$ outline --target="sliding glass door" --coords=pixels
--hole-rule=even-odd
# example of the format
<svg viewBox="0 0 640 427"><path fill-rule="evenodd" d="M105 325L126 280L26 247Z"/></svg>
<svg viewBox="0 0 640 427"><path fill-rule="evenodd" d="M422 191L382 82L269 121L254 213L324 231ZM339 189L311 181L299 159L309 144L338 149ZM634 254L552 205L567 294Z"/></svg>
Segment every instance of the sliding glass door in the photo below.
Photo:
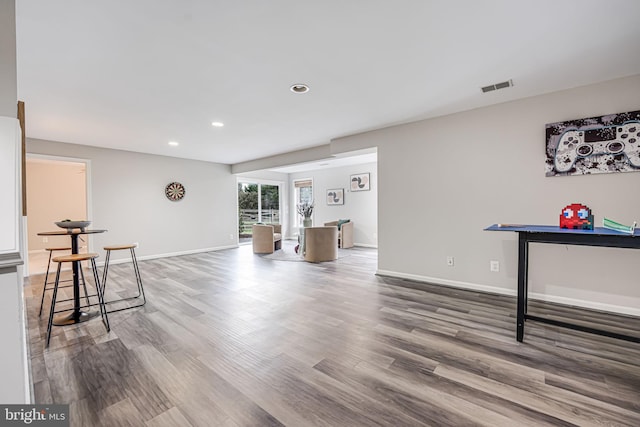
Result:
<svg viewBox="0 0 640 427"><path fill-rule="evenodd" d="M259 215L261 219L261 222L269 224L279 224L280 222L279 185L259 184L260 192L260 198Z"/></svg>
<svg viewBox="0 0 640 427"><path fill-rule="evenodd" d="M238 181L238 203L239 211L238 215L239 233L239 243L250 242L252 237L252 225L256 223L275 224L279 224L281 215L280 196L281 189L279 184L269 184L257 182L245 181Z"/></svg>

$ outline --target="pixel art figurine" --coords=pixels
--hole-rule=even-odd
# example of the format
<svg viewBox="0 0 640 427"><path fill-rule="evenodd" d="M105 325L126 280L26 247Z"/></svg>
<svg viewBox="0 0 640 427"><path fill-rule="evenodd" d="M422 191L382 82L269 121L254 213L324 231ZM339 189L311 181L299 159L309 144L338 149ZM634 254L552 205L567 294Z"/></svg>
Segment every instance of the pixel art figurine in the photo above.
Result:
<svg viewBox="0 0 640 427"><path fill-rule="evenodd" d="M560 228L593 230L594 226L594 217L590 208L585 205L578 203L574 203L564 207L560 215Z"/></svg>

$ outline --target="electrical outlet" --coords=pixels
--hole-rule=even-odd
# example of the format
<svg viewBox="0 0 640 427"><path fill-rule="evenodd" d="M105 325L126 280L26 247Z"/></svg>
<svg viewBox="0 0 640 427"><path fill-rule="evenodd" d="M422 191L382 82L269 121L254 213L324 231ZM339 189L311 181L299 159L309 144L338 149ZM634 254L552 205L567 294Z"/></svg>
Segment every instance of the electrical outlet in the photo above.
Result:
<svg viewBox="0 0 640 427"><path fill-rule="evenodd" d="M48 243L48 237L43 237L42 239L43 243Z"/></svg>
<svg viewBox="0 0 640 427"><path fill-rule="evenodd" d="M233 234L229 234L229 239L232 240L234 239L234 235Z"/></svg>
<svg viewBox="0 0 640 427"><path fill-rule="evenodd" d="M499 261L495 260L491 260L490 263L490 271L493 272L500 272Z"/></svg>
<svg viewBox="0 0 640 427"><path fill-rule="evenodd" d="M447 266L451 266L450 267L454 266L454 257L452 256L447 256L446 260Z"/></svg>

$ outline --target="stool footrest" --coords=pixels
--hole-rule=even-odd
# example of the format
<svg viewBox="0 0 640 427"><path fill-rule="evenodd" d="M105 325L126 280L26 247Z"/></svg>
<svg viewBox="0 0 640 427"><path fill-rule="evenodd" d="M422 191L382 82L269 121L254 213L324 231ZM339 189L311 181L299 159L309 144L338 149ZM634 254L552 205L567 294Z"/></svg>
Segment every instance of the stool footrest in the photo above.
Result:
<svg viewBox="0 0 640 427"><path fill-rule="evenodd" d="M105 326L107 333L110 332L110 326L104 300L104 285L101 285L99 276L95 260L99 254L89 253L87 254L74 254L66 256L57 257L53 260L58 264L57 267L48 321L45 347L48 348L50 343L52 328L54 326L62 326L80 323L87 321L95 317L100 316ZM72 298L57 301L58 290L60 287L60 278L62 263L65 262L74 263L73 274L74 297ZM86 287L86 282L82 267L79 262L89 260L93 276L96 294L90 295ZM56 310L56 302L66 302L73 301L73 307L66 309ZM80 305L80 277L78 277L78 272L81 278L87 305ZM41 309L47 287L48 277L48 268L45 278L41 303ZM86 312L81 310L95 305L99 305L99 312ZM54 313L72 312L68 314L59 316L54 320ZM92 304L89 298L97 297L98 301L96 304Z"/></svg>
<svg viewBox="0 0 640 427"><path fill-rule="evenodd" d="M111 251L118 250L123 250L127 249L130 250L132 264L138 290L138 295L131 297L126 297L104 302L106 307L107 304L113 304L138 298L142 298L142 302L136 305L124 307L116 309L107 310L108 313L116 312L130 309L144 306L146 303L146 299L135 252L135 248L139 245L135 244L112 245L104 247L106 253L102 279L103 287L103 294L106 289L107 283L110 257Z"/></svg>
<svg viewBox="0 0 640 427"><path fill-rule="evenodd" d="M67 298L69 299L65 299L61 300L57 298L56 303L60 303L65 302L74 301L74 298ZM90 304L81 305L80 308L84 308L99 305L99 303L88 303ZM98 297L98 294L93 294L85 296L88 298ZM66 311L73 310L73 308L69 308L71 309L64 309L60 311Z"/></svg>

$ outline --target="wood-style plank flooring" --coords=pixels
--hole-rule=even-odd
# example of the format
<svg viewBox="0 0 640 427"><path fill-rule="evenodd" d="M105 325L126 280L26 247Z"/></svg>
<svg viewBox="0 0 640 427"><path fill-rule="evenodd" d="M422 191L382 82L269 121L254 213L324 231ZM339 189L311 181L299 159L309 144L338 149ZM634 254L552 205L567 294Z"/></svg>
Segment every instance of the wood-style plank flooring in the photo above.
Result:
<svg viewBox="0 0 640 427"><path fill-rule="evenodd" d="M54 329L50 348L45 350L46 314L38 318L43 275L31 277L26 288L31 362L36 403L69 403L72 426L447 426L592 426L611 425L640 426L640 345L528 321L524 344L515 341L515 298L485 294L376 276L376 250L355 248L338 261L318 264L269 260L252 253L251 247L140 262L148 303L142 308L110 314L112 331L107 334L100 320ZM602 325L637 334L640 329L640 319L563 308L552 312L571 317L592 317ZM109 296L126 295L135 283L130 263L110 266ZM534 302L529 310L543 313L553 306Z"/></svg>

